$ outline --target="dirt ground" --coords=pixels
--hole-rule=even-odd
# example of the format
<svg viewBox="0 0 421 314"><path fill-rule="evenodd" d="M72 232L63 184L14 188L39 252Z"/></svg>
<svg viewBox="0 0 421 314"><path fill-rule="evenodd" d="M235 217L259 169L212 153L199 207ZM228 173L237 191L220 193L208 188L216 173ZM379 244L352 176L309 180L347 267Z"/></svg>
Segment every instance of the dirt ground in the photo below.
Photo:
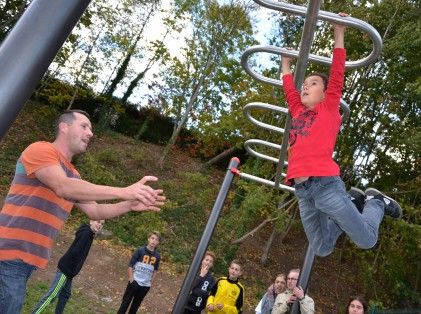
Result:
<svg viewBox="0 0 421 314"><path fill-rule="evenodd" d="M118 309L127 283L127 265L133 251L122 246L117 245L106 239L95 239L90 251L89 255L79 275L74 278L72 287L87 297L97 299L108 304L107 309ZM184 278L169 269L169 265L163 261L152 286L140 308L139 313L145 313L158 314L171 313L172 306L175 302L178 292ZM53 248L52 258L49 263L47 269L43 270L37 270L31 278L30 281L40 281L50 283L55 274L58 260L64 253L70 245L74 238L73 230L66 229L62 231ZM97 314L104 313L99 308Z"/></svg>
<svg viewBox="0 0 421 314"><path fill-rule="evenodd" d="M109 239L95 239L89 255L80 273L73 281L73 288L88 298L97 299L105 305L102 309L98 309L97 313L104 313L106 307L108 313L113 309L117 310L127 283L127 264L132 254L134 248L128 248L117 244ZM281 245L275 244L268 259L268 264L264 267L260 266L261 246L263 234L251 237L239 249L241 259L246 262L242 281L246 288L246 303L242 310L244 314L254 313L256 293L256 280L270 283L273 274L301 265L305 250L305 238L299 233L291 232ZM339 307L352 295L358 292L358 283L354 282L353 270L339 262L337 257L317 260L313 269L313 275L309 288L309 293L316 302L316 313L338 313ZM166 262L164 257L152 287L141 306L138 313L145 314L170 314L185 275L177 272L170 263ZM53 254L46 270L37 270L30 280L43 282L49 284L55 274L57 262L72 242L74 237L74 230L66 225L62 231L53 248ZM338 273L342 273L342 278L350 278L345 286L339 278Z"/></svg>

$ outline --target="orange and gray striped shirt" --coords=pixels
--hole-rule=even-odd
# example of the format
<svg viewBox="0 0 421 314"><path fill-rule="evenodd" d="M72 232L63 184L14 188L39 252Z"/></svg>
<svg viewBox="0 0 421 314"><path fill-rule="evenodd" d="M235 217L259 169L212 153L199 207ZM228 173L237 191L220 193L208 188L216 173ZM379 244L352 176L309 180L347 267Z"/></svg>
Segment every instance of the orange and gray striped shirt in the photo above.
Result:
<svg viewBox="0 0 421 314"><path fill-rule="evenodd" d="M36 142L27 147L22 153L17 163L14 178L0 214L0 260L10 260L19 259L28 264L41 268L45 268L50 257L52 244L69 215L75 201L62 198L35 177L35 172L45 167L57 165L61 166L68 177L80 178L79 174L72 164L62 155L52 143L46 142Z"/></svg>

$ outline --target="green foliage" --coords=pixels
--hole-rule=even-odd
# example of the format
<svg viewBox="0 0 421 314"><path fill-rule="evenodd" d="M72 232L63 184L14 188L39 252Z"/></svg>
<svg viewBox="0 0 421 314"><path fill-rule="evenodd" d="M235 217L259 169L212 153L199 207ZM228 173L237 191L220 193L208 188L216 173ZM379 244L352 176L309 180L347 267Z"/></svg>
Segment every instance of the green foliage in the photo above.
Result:
<svg viewBox="0 0 421 314"><path fill-rule="evenodd" d="M82 177L88 181L103 185L108 185L112 186L118 184L119 182L118 178L115 173L112 172L110 168L99 162L98 158L90 153L86 153L75 160L75 165L82 174Z"/></svg>
<svg viewBox="0 0 421 314"><path fill-rule="evenodd" d="M119 115L114 128L117 131L123 134L145 141L155 143L164 143L169 139L174 127L172 119L164 116L154 108L136 108L133 106L126 106L124 109L124 113Z"/></svg>
<svg viewBox="0 0 421 314"><path fill-rule="evenodd" d="M204 229L210 211L217 193L217 187L208 183L212 180L210 174L206 175L195 173L186 172L176 181L168 180L163 183L163 187L166 192L168 199L172 200L161 214L163 218L168 224L168 229L164 232L166 240L165 247L172 259L187 264L193 256L195 250ZM174 235L180 235L175 238Z"/></svg>
<svg viewBox="0 0 421 314"><path fill-rule="evenodd" d="M253 43L252 30L249 13L250 9L247 5L240 3L221 4L217 1L203 1L199 0L180 4L185 10L185 23L192 26L192 33L186 40L186 45L182 49L182 57L174 56L171 61L166 63L167 67L163 68L161 74L165 84L155 84L159 91L159 96L153 101L163 109L166 115L174 118L176 126L167 147L174 145L182 126L189 123L197 127L199 132L218 119L224 112L224 108L229 108L234 96L232 85L245 75L240 68L239 55L246 46ZM168 147L163 155L164 159L169 149Z"/></svg>
<svg viewBox="0 0 421 314"><path fill-rule="evenodd" d="M42 83L36 93L36 98L42 101L53 104L61 108L66 108L72 98L74 91L74 86L71 85L63 81L58 80L54 79L48 79L48 78L40 82Z"/></svg>
<svg viewBox="0 0 421 314"><path fill-rule="evenodd" d="M12 0L10 1L2 1L0 4L0 44L4 40L17 21L25 10L31 1L27 0Z"/></svg>
<svg viewBox="0 0 421 314"><path fill-rule="evenodd" d="M166 222L161 218L159 214L152 212L143 213L141 214L132 212L134 213L129 213L114 219L112 221L107 227L121 240L127 244L134 246L139 246L147 244L147 235L151 230L155 230L159 231L163 234L163 238L160 244L166 246L165 234L166 226Z"/></svg>

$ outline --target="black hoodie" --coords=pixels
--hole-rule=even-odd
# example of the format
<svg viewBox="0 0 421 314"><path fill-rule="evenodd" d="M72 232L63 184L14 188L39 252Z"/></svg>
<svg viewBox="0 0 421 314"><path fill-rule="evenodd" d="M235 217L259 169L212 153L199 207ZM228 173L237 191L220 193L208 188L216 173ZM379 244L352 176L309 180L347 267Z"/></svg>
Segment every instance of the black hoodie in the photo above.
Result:
<svg viewBox="0 0 421 314"><path fill-rule="evenodd" d="M94 238L95 233L91 229L90 225L86 224L82 224L78 229L75 234L75 238L73 242L70 246L66 253L61 257L58 263L58 268L67 278L71 279L79 273L87 257Z"/></svg>

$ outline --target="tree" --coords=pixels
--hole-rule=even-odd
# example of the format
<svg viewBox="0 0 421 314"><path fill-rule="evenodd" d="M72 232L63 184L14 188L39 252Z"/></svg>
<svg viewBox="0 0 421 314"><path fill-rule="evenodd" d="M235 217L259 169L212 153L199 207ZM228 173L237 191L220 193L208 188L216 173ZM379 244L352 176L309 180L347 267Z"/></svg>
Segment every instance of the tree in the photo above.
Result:
<svg viewBox="0 0 421 314"><path fill-rule="evenodd" d="M6 1L2 1L0 4L0 43L2 42L13 27L17 21L26 9L31 1L29 0L10 0Z"/></svg>
<svg viewBox="0 0 421 314"><path fill-rule="evenodd" d="M144 7L145 11L141 16L138 12L135 19L140 24L136 25L129 23L124 24L129 28L127 29L132 35L133 39L129 41L129 46L128 46L124 57L110 85L106 88L105 96L110 97L112 96L118 84L124 79L127 74L127 70L129 66L130 61L137 52L137 48L139 41L143 38L145 29L149 22L151 18L156 12L158 8L160 2L159 0L148 3L148 6ZM137 12L141 11L138 8ZM132 32L134 28L136 31Z"/></svg>
<svg viewBox="0 0 421 314"><path fill-rule="evenodd" d="M161 164L176 140L182 128L189 121L194 124L199 112L207 111L213 117L218 116L224 106L229 106L230 93L227 87L229 79L228 70L230 64L235 63L239 66L239 52L254 41L251 37L252 31L251 23L248 14L251 8L239 3L232 3L221 5L216 1L197 1L188 8L192 31L191 37L186 40L186 47L182 49L183 57L174 57L169 66L162 74L165 86L161 86L160 92L164 111L175 118L175 127L161 160Z"/></svg>

